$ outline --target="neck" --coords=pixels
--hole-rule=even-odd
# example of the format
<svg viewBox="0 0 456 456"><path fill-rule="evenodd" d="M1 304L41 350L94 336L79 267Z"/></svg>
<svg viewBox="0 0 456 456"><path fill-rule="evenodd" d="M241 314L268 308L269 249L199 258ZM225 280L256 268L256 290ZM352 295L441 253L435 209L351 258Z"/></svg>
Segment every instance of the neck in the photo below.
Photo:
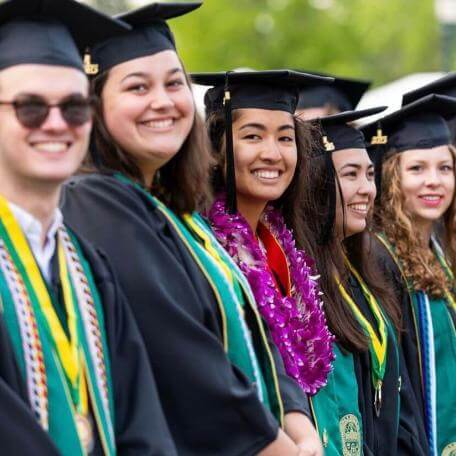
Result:
<svg viewBox="0 0 456 456"><path fill-rule="evenodd" d="M266 202L260 202L248 200L243 198L238 195L237 198L237 208L239 212L246 220L253 232L256 233L259 221L262 214L266 206Z"/></svg>
<svg viewBox="0 0 456 456"><path fill-rule="evenodd" d="M52 223L55 211L59 203L61 186L48 184L43 186L39 185L34 185L30 182L20 183L7 183L10 185L6 185L4 180L0 185L0 193L10 202L20 207L29 213L41 223L42 227L42 238L41 240L44 246L47 233Z"/></svg>
<svg viewBox="0 0 456 456"><path fill-rule="evenodd" d="M428 220L419 219L415 219L413 222L415 229L415 233L417 233L418 234L421 241L425 247L429 246L430 241L432 233L433 223L432 221Z"/></svg>

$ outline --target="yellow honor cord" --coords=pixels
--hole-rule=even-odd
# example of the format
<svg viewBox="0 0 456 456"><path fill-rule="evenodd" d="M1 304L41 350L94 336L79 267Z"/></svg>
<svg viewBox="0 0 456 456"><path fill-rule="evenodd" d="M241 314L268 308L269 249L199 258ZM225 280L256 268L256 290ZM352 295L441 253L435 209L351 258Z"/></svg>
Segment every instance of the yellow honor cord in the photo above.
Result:
<svg viewBox="0 0 456 456"><path fill-rule="evenodd" d="M190 215L186 214L183 217L188 226L201 238L204 244L205 248L214 260L215 260L230 283L233 283L233 278L231 270L221 258L217 251L213 246L211 241L208 236L198 225L192 218Z"/></svg>
<svg viewBox="0 0 456 456"><path fill-rule="evenodd" d="M377 301L369 290L359 274L347 260L347 264L351 272L355 277L361 286L364 296L368 299L370 307L376 318L379 323L379 327L380 339L371 324L363 315L351 297L345 289L338 278L336 278L338 287L344 299L349 305L362 325L367 331L372 342L373 349L380 364L383 364L386 356L387 346L387 332L385 326L385 321L381 309L380 309Z"/></svg>
<svg viewBox="0 0 456 456"><path fill-rule="evenodd" d="M75 313L73 300L68 301L67 295L65 298L65 303L70 321L69 325L71 337L71 345L64 331L53 306L50 296L30 247L18 223L10 209L7 200L0 196L0 217L23 266L27 272L41 310L47 321L63 368L71 384L75 386L78 380L79 368L79 361L77 345L77 331L75 319ZM65 293L65 287L68 283L68 276L67 274L61 279L64 286L64 294L68 295L68 292ZM60 249L59 252L59 259L60 265L66 261L60 261ZM67 282L65 286L65 279Z"/></svg>

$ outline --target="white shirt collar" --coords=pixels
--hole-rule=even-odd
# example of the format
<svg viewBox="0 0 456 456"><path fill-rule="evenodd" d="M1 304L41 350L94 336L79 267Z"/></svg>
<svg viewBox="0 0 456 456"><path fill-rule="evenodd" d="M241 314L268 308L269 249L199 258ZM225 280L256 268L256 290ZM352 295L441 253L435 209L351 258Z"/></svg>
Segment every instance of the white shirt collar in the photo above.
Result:
<svg viewBox="0 0 456 456"><path fill-rule="evenodd" d="M49 282L51 278L51 261L55 251L56 245L56 234L63 222L63 216L59 208L55 209L51 225L47 232L44 246L41 242L42 232L43 228L40 221L31 214L22 208L10 202L9 206L28 241L37 262L46 280Z"/></svg>

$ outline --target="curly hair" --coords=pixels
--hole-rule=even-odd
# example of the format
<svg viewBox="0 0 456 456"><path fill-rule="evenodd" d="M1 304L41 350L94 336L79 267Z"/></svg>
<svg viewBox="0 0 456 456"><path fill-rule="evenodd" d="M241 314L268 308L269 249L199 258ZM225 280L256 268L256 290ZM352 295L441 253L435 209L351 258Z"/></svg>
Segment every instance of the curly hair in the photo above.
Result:
<svg viewBox="0 0 456 456"><path fill-rule="evenodd" d="M414 228L412 215L405 206L405 200L402 192L400 174L401 154L392 149L388 151L382 168L382 189L378 213L378 229L382 231L394 246L403 267L404 275L414 290L421 290L433 297L441 297L446 288L450 290L453 286L431 249L425 245L419 231ZM456 251L451 241L454 228L455 202L454 194L452 202L443 217L443 224L440 237L444 244L444 249L453 269L455 265ZM456 161L456 150L453 146L449 146L453 159L454 164Z"/></svg>
<svg viewBox="0 0 456 456"><path fill-rule="evenodd" d="M294 116L295 129L297 149L297 160L296 171L290 184L282 196L272 204L281 211L287 226L293 231L296 243L299 248L303 248L305 243L304 230L304 218L300 203L304 197L305 192L304 189L305 183L302 178L303 161L305 156L313 149L316 139L315 128L311 123L302 121L298 117ZM213 192L219 192L225 190L225 178L223 170L225 169L225 151L226 147L225 138L225 118L223 112L218 111L209 115L206 123L212 145L212 151L216 166L213 168L212 179ZM239 111L233 110L233 122L239 117Z"/></svg>
<svg viewBox="0 0 456 456"><path fill-rule="evenodd" d="M203 122L196 110L192 127L189 134L181 148L173 158L158 170L154 179L153 186L150 191L164 202L170 209L179 214L190 213L196 210L204 210L210 203L212 194L209 183L209 175L212 164L209 141ZM145 184L141 171L132 154L127 151L121 149L109 132L103 117L103 109L101 97L103 89L109 76L109 71L98 76L92 80L91 87L95 102L95 117L90 152L84 164L83 172L92 172L96 170L102 173L117 171L125 174L140 184ZM184 72L187 82L191 88L188 75Z"/></svg>

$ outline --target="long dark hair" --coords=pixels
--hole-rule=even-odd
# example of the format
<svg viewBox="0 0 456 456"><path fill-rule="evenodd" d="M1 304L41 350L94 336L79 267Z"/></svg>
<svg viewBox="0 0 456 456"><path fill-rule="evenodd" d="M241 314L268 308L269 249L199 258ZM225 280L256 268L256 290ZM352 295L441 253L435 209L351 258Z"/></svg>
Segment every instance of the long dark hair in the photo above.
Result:
<svg viewBox="0 0 456 456"><path fill-rule="evenodd" d="M157 172L152 186L149 190L175 212L179 214L188 213L205 208L209 204L211 197L209 181L209 173L212 164L209 143L203 121L195 109L195 118L190 132L178 153ZM95 101L95 119L92 135L91 150L85 165L85 170L96 170L102 173L117 171L125 174L140 184L145 185L144 177L133 156L118 145L107 129L103 116L103 110L101 94L109 76L109 71L98 76L92 80L91 86ZM185 75L187 82L190 86L188 75Z"/></svg>
<svg viewBox="0 0 456 456"><path fill-rule="evenodd" d="M299 248L303 248L305 243L304 236L304 220L301 208L300 202L305 193L304 189L305 183L302 178L301 172L303 160L308 151L312 149L315 136L312 132L315 127L311 124L294 117L296 141L297 147L297 164L295 173L290 184L282 196L272 204L281 211L287 227L293 230L295 241ZM217 193L225 189L225 180L223 171L225 168L225 118L223 112L218 111L211 114L208 118L206 123L212 146L213 155L215 159L216 165L213 170L212 179L213 191ZM233 110L233 122L239 117L239 111Z"/></svg>
<svg viewBox="0 0 456 456"><path fill-rule="evenodd" d="M330 210L327 203L327 164L325 154L311 154L303 161L301 176L305 183L305 194L301 202L302 210L305 223L306 250L315 259L317 268L320 275L320 286L324 294L325 311L330 329L343 347L351 351L364 351L368 349L368 340L350 309L344 301L342 297L335 279L336 273L346 290L350 290L349 282L350 272L345 260L346 256L353 266L361 275L370 291L379 301L399 334L401 325L399 307L383 275L372 258L373 250L372 238L369 229L344 239L342 243L335 235L333 226L333 234L323 246L319 234L330 214ZM336 191L339 191L342 207L344 203L336 174Z"/></svg>

